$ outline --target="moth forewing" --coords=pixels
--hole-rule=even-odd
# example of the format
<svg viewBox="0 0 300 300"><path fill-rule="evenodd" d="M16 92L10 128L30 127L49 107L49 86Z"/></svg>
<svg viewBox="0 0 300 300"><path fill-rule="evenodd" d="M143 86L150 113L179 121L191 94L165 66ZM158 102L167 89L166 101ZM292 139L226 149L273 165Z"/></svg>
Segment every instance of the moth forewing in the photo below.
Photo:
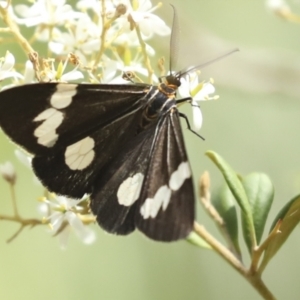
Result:
<svg viewBox="0 0 300 300"><path fill-rule="evenodd" d="M149 85L116 85L94 84L39 83L19 86L5 90L1 92L0 111L0 125L5 133L12 138L13 141L21 145L29 152L33 154L41 154L49 151L52 152L58 150L82 139L90 133L119 117L136 110L146 104L147 99L145 97L151 88Z"/></svg>

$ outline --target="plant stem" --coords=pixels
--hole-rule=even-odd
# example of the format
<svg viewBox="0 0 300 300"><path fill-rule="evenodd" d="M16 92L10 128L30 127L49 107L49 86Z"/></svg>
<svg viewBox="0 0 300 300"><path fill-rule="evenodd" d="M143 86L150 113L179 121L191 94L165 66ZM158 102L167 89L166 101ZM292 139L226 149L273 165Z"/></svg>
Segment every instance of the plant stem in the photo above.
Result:
<svg viewBox="0 0 300 300"><path fill-rule="evenodd" d="M28 42L23 36L20 32L18 27L14 21L13 21L8 12L8 10L0 6L0 13L5 24L7 25L11 32L12 32L24 51L28 54L32 52L36 52L34 50Z"/></svg>
<svg viewBox="0 0 300 300"><path fill-rule="evenodd" d="M249 272L241 262L223 245L217 240L206 230L204 226L199 224L196 221L194 224L194 231L203 239L226 261L238 272L249 282L264 299L269 300L276 300L276 299L263 282L259 273L255 273Z"/></svg>
<svg viewBox="0 0 300 300"><path fill-rule="evenodd" d="M20 218L17 206L16 197L15 193L14 184L10 184L9 187L10 185L10 190L12 203L14 216L17 218Z"/></svg>
<svg viewBox="0 0 300 300"><path fill-rule="evenodd" d="M106 44L106 36L107 32L111 26L111 24L120 16L116 15L112 18L109 20L106 19L105 10L106 12L105 1L103 0L101 1L102 5L102 13L101 17L102 27L102 31L100 37L100 48L96 56L93 66L93 73L95 72L98 66L99 62L100 62L105 50L108 46L108 44Z"/></svg>
<svg viewBox="0 0 300 300"><path fill-rule="evenodd" d="M20 224L20 228L7 240L7 243L9 243L15 239L22 231L26 226L35 227L33 226L40 225L44 225L44 224L41 220L32 218L30 219L24 219L21 217L20 217L18 213L13 216L1 215L0 216L0 220L15 222ZM16 210L15 211L16 213Z"/></svg>
<svg viewBox="0 0 300 300"><path fill-rule="evenodd" d="M39 81L39 65L38 54L33 48L27 40L22 34L19 29L18 25L14 22L10 15L8 11L8 6L4 8L0 6L0 15L5 24L7 25L11 33L13 34L23 50L25 52L29 59L32 63L36 74L36 77ZM8 5L10 5L11 4L9 0Z"/></svg>
<svg viewBox="0 0 300 300"><path fill-rule="evenodd" d="M147 68L148 72L148 80L151 85L152 83L152 76L154 72L151 65L150 60L147 53L146 46L146 45L143 39L139 28L137 24L135 28L137 35L138 39L141 46L142 53L144 58L145 67Z"/></svg>

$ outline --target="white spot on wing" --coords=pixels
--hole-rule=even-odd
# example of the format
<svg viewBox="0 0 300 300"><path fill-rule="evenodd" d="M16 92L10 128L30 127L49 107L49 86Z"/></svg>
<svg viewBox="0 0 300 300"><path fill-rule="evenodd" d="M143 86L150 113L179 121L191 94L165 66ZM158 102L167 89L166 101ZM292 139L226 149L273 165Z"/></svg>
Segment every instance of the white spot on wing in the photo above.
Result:
<svg viewBox="0 0 300 300"><path fill-rule="evenodd" d="M148 217L154 218L156 217L161 207L165 211L169 203L171 196L171 191L166 184L158 189L154 197L152 198L147 198L143 205L141 207L140 212L144 218L145 219L150 218Z"/></svg>
<svg viewBox="0 0 300 300"><path fill-rule="evenodd" d="M185 181L187 179L191 177L191 173L188 162L182 162L178 167L171 175L169 182L169 186L165 185L161 186L157 191L153 198L147 198L141 207L140 212L144 219L148 219L149 217L154 218L156 217L161 207L164 212L166 210L169 204L171 197L172 191L176 191L179 190Z"/></svg>
<svg viewBox="0 0 300 300"><path fill-rule="evenodd" d="M49 147L53 147L56 142L58 138L58 136L55 131L55 130L51 131L48 131L50 132L46 133L40 137L38 139L38 143L44 146Z"/></svg>
<svg viewBox="0 0 300 300"><path fill-rule="evenodd" d="M56 130L62 122L63 120L63 113L58 111L54 109L47 109L36 117L33 121L39 121L44 120L35 130L34 132L34 136L38 138L38 143L44 146L48 147L52 147L58 139L58 135L56 134Z"/></svg>
<svg viewBox="0 0 300 300"><path fill-rule="evenodd" d="M133 176L128 178L122 182L118 189L117 194L117 196L119 204L126 206L131 206L139 197L143 182L144 179L144 175L142 173L138 173Z"/></svg>
<svg viewBox="0 0 300 300"><path fill-rule="evenodd" d="M46 147L50 147L54 146L58 138L56 130L62 123L65 114L57 110L67 107L71 104L73 96L76 94L77 85L71 84L57 84L55 93L52 96L50 100L51 108L48 108L43 111L32 120L35 122L44 121L34 130L34 135L37 139L38 144Z"/></svg>
<svg viewBox="0 0 300 300"><path fill-rule="evenodd" d="M181 187L185 180L191 177L191 173L188 162L182 162L179 166L177 170L173 172L170 178L169 183L169 187L174 191L176 191Z"/></svg>
<svg viewBox="0 0 300 300"><path fill-rule="evenodd" d="M73 96L77 93L77 85L73 84L65 84L61 83L56 86L56 90L54 94L52 96L50 100L51 105L55 108L58 109L66 108L67 107L71 104Z"/></svg>
<svg viewBox="0 0 300 300"><path fill-rule="evenodd" d="M50 109L47 109L38 115L34 120L35 121L40 121L45 120L49 118L54 114L56 114L54 113L58 111L57 110L53 108L48 108Z"/></svg>
<svg viewBox="0 0 300 300"><path fill-rule="evenodd" d="M65 152L65 162L71 170L80 170L84 169L90 165L93 160L95 155L95 151L93 149L95 145L94 141L91 137L87 137L67 147L66 151Z"/></svg>
<svg viewBox="0 0 300 300"><path fill-rule="evenodd" d="M82 160L83 160L83 156L73 155L72 159L72 163L70 164L68 164L69 162L67 158L66 161L66 162L72 171L73 170L80 170L84 168L80 168Z"/></svg>

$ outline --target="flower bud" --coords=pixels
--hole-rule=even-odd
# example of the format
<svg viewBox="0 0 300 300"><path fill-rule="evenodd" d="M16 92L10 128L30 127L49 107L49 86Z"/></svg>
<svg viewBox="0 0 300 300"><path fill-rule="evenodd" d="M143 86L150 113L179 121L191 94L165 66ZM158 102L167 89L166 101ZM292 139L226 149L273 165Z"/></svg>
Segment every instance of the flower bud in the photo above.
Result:
<svg viewBox="0 0 300 300"><path fill-rule="evenodd" d="M8 161L3 164L0 164L0 172L3 178L9 183L13 185L15 184L16 180L16 174L15 169L11 162Z"/></svg>
<svg viewBox="0 0 300 300"><path fill-rule="evenodd" d="M126 5L122 4L119 4L116 8L116 15L119 16L123 15L127 12L127 8Z"/></svg>

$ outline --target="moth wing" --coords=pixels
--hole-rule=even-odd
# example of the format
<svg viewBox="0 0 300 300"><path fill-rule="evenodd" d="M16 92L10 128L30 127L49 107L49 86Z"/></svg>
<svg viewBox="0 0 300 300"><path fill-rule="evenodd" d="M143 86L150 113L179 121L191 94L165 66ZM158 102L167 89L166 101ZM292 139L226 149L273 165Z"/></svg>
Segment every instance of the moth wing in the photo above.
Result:
<svg viewBox="0 0 300 300"><path fill-rule="evenodd" d="M32 165L37 177L41 179L42 183L51 191L74 198L81 198L85 193L89 194L93 192L94 183L97 177L105 173L105 170L110 168L111 163L121 149L125 148L127 143L137 135L138 123L141 116L141 112L136 113L130 113L125 116L120 117L105 125L93 131L86 135L80 140L72 144L66 146L62 146L56 151L36 155L32 161Z"/></svg>
<svg viewBox="0 0 300 300"><path fill-rule="evenodd" d="M54 83L42 83L38 84L32 84L14 87L0 92L0 126L7 135L15 142L23 147L29 152L33 154L39 154L51 152L59 150L67 145L77 142L97 129L104 126L112 121L138 109L145 103L144 98L147 94L149 86L145 85L118 85L96 84L76 84Z"/></svg>
<svg viewBox="0 0 300 300"><path fill-rule="evenodd" d="M118 155L106 169L99 173L95 182L95 189L91 197L91 210L97 217L97 221L100 226L108 232L123 235L132 232L135 228L135 211L141 190L144 182L145 174L149 164L150 150L154 139L155 125L143 131L133 139L126 144L125 148L121 149Z"/></svg>
<svg viewBox="0 0 300 300"><path fill-rule="evenodd" d="M136 227L151 239L162 241L172 241L184 238L192 231L195 213L194 192L192 178L185 147L177 109L173 108L168 114L161 119L157 126L157 131L155 141L150 156L149 163L141 193L137 206L135 220Z"/></svg>

